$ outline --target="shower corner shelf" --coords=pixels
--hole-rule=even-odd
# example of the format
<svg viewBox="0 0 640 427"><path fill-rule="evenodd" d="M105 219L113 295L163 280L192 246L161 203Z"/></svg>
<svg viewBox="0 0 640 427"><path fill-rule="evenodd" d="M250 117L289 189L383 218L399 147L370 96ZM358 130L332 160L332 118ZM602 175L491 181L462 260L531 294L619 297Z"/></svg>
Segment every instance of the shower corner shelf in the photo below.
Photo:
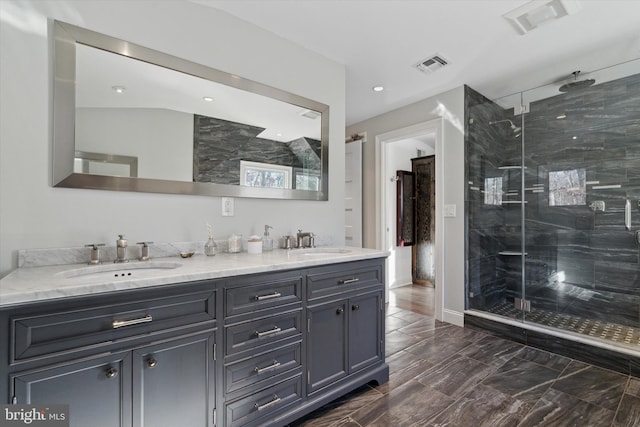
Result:
<svg viewBox="0 0 640 427"><path fill-rule="evenodd" d="M502 251L498 252L499 255L510 256L523 256L521 255L527 256L528 254L527 252L511 251Z"/></svg>

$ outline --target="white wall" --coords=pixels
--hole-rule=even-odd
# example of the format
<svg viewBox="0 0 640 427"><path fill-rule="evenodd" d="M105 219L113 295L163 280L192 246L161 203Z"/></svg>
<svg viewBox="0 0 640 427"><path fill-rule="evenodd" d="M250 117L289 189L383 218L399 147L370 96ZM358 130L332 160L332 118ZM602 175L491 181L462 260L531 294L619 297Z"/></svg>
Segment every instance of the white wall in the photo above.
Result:
<svg viewBox="0 0 640 427"><path fill-rule="evenodd" d="M22 248L79 246L93 241L114 244L118 233L124 233L130 240L179 241L205 240L205 221L213 224L215 238L223 238L233 232L261 234L265 223L272 224L274 236L291 233L298 228L315 232L323 242L344 244L344 208L345 71L343 66L225 13L185 1L58 0L30 1L1 0L0 5L0 170L0 277L17 266L17 250ZM222 217L219 197L172 195L52 188L51 183L51 111L50 50L48 21L51 17L229 72L330 105L329 202L235 199L235 217Z"/></svg>
<svg viewBox="0 0 640 427"><path fill-rule="evenodd" d="M376 194L378 184L375 177L376 157L375 136L442 117L444 122L443 131L443 176L437 176L443 185L443 204L455 204L457 209L457 217L438 219L443 221L444 242L442 242L444 254L443 258L444 271L436 274L443 274L443 320L460 325L463 323L464 299L464 125L464 87L459 87L444 93L347 127L347 135L367 132L368 142L364 146L364 161L363 219L364 247L375 248L377 244L376 239Z"/></svg>
<svg viewBox="0 0 640 427"><path fill-rule="evenodd" d="M193 178L193 158L194 118L193 114L163 109L133 108L77 108L76 113L76 150L97 153L114 153L138 158L138 176L143 178L176 180L191 182Z"/></svg>

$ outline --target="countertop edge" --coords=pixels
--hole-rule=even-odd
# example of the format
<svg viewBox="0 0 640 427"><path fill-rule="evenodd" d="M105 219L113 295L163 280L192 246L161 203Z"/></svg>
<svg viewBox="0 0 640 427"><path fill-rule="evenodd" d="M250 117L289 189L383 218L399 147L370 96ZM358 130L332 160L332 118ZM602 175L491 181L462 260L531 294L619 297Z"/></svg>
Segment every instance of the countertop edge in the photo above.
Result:
<svg viewBox="0 0 640 427"><path fill-rule="evenodd" d="M87 268L86 264L40 267L19 268L0 280L0 309L8 309L40 302L56 302L66 299L96 295L103 295L113 292L132 290L205 280L229 278L238 276L315 267L348 262L388 257L389 252L377 250L345 247L349 253L324 253L309 255L300 250L276 250L255 255L246 253L234 254L220 254L213 257L200 256L184 260L175 257L154 259L154 261L178 261L182 264L179 268L141 278L120 280L106 279L83 280L79 278L66 279L59 276L63 272L74 269Z"/></svg>

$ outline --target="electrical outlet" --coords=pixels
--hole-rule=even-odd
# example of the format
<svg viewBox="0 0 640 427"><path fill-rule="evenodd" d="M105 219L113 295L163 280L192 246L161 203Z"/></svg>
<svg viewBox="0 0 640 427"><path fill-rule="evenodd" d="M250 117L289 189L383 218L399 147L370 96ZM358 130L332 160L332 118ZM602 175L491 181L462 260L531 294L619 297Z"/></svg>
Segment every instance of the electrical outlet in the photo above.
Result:
<svg viewBox="0 0 640 427"><path fill-rule="evenodd" d="M230 197L222 197L221 200L221 208L222 216L234 216L234 198Z"/></svg>

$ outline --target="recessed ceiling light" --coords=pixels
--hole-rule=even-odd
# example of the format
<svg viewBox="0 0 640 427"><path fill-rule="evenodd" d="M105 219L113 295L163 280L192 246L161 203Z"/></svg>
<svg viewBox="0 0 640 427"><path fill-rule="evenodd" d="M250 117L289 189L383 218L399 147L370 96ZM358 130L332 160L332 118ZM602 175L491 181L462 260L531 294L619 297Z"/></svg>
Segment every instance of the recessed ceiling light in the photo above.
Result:
<svg viewBox="0 0 640 427"><path fill-rule="evenodd" d="M566 114L561 114L557 116L556 115L556 119L560 120L562 119L566 119L567 115L566 117Z"/></svg>
<svg viewBox="0 0 640 427"><path fill-rule="evenodd" d="M572 139L575 140L579 137L576 136L573 136Z"/></svg>
<svg viewBox="0 0 640 427"><path fill-rule="evenodd" d="M202 98L202 99L207 102L211 102L215 99L214 98L207 96L206 96Z"/></svg>
<svg viewBox="0 0 640 427"><path fill-rule="evenodd" d="M125 92L126 88L123 86L112 86L112 90L116 92L117 93L121 94L121 93Z"/></svg>
<svg viewBox="0 0 640 427"><path fill-rule="evenodd" d="M382 92L384 89L384 87L382 86L375 86L371 89L375 92Z"/></svg>

